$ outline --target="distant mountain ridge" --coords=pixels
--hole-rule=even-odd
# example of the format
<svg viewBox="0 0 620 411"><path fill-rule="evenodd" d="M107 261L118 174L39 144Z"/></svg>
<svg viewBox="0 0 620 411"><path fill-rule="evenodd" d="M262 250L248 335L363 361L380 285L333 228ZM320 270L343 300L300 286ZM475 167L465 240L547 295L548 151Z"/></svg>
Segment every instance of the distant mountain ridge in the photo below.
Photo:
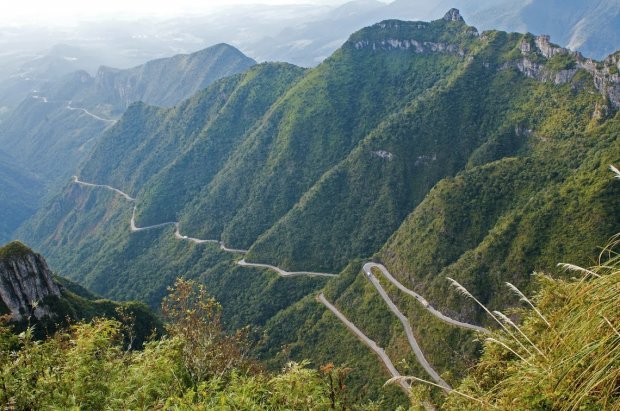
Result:
<svg viewBox="0 0 620 411"><path fill-rule="evenodd" d="M350 32L384 19L417 20L430 20L438 18L450 7L459 8L468 22L481 30L500 29L506 31L531 32L537 35L550 35L553 42L580 52L587 56L600 60L615 52L620 44L620 4L614 0L596 0L591 2L554 0L443 0L428 2L405 0L397 0L387 3L369 0L358 0L345 3L298 25L284 28L279 35L262 38L254 44L238 44L261 60L282 60L305 66L316 66L345 42Z"/></svg>
<svg viewBox="0 0 620 411"><path fill-rule="evenodd" d="M99 137L132 102L141 101L163 106L172 106L221 78L245 71L256 63L234 48L223 43L198 52L152 61L132 69L120 70L102 67L94 77L83 70L64 76L60 80L48 83L37 92L26 98L0 125L0 143L5 151L20 163L24 164L49 187L53 186L73 174L79 162L85 158ZM41 198L46 192L40 188L31 191ZM19 219L10 224L19 224Z"/></svg>
<svg viewBox="0 0 620 411"><path fill-rule="evenodd" d="M102 66L92 80L92 87L74 96L74 100L88 108L103 105L110 106L109 110L112 115L117 115L123 112L131 103L139 101L158 106L170 107L200 91L218 79L242 72L256 64L254 60L247 57L234 47L222 43L194 53L177 55L172 57L153 60L135 68L122 70Z"/></svg>

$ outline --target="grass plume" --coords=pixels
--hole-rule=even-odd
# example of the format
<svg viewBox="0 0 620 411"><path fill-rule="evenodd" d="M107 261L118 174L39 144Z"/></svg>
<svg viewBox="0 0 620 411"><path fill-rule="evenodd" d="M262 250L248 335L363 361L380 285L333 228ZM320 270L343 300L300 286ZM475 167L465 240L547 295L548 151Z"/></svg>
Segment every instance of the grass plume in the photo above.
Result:
<svg viewBox="0 0 620 411"><path fill-rule="evenodd" d="M510 325L511 326L521 334L524 338L541 356L546 357L543 353L530 339L522 330L521 328L508 317L499 311L493 311L494 314L504 322Z"/></svg>
<svg viewBox="0 0 620 411"><path fill-rule="evenodd" d="M592 271L578 266L573 264L563 263L558 263L557 266L567 271L579 272L583 274L589 275L595 277L600 277L600 275Z"/></svg>
<svg viewBox="0 0 620 411"><path fill-rule="evenodd" d="M452 278L448 277L447 278L459 293L471 299L477 303L489 316L495 320L505 332L527 352L531 355L531 353L519 339L506 327L502 321L497 317L483 304L476 298L463 286L457 281Z"/></svg>
<svg viewBox="0 0 620 411"><path fill-rule="evenodd" d="M516 286L509 282L506 282L506 284L511 291L512 291L519 297L520 301L522 301L526 303L532 308L539 318L540 318L545 322L548 327L551 327L551 325L548 321L531 301L519 290Z"/></svg>
<svg viewBox="0 0 620 411"><path fill-rule="evenodd" d="M540 288L534 301L527 300L533 311L526 311L522 322L515 324L497 310L493 315L517 330L523 339L528 335L532 346L545 355L544 366L534 359L540 356L528 357L502 341L503 333L498 332L485 340L485 351L480 362L458 387L458 391L501 409L574 411L581 410L620 410L620 331L617 326L620 321L620 256L617 251L620 237L614 237L609 246L605 248L598 265L587 269L568 264L560 265L572 271L585 273L588 280L555 279L540 275ZM445 410L476 410L481 407L463 399L449 396L444 405ZM541 327L540 318L548 318L554 327ZM521 299L524 295L509 286ZM506 358L505 350L514 354Z"/></svg>

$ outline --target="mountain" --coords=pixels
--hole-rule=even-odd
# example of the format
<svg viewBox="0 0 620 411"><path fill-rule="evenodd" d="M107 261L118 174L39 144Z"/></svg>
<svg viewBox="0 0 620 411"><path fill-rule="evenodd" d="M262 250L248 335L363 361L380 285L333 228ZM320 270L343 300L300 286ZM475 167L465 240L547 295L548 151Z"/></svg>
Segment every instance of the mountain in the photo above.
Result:
<svg viewBox="0 0 620 411"><path fill-rule="evenodd" d="M119 70L101 67L94 78L84 71L72 73L55 82L48 83L40 91L25 99L3 123L0 129L0 139L6 151L25 163L31 164L33 171L53 177L71 173L80 160L88 153L88 144L92 144L99 134L113 123L116 116L122 113L132 102L139 101L162 106L171 106L186 98L220 78L243 71L256 63L225 43L189 55L180 55L165 59L155 60L129 70Z"/></svg>
<svg viewBox="0 0 620 411"><path fill-rule="evenodd" d="M618 187L607 167L620 163L620 53L598 62L550 43L549 37L498 31L477 32L455 9L433 22L386 20L352 34L343 46L316 68L305 69L282 63L262 63L242 74L222 79L174 108L159 108L140 103L131 105L120 120L105 132L76 177L20 230L20 237L46 251L53 266L102 295L124 299L140 299L155 307L179 274L202 281L224 307L225 321L230 328L251 324L261 328L255 352L277 369L287 360L308 358L318 364L331 361L356 367L351 376L356 392L376 399L386 394L393 409L404 401L397 387L381 390L386 377L372 353L316 298L319 293L373 341L403 371L426 376L409 346L412 335L446 384L456 385L476 359L481 348L471 331L437 319L429 306L454 319L489 326L480 310L448 287L447 275L457 280L493 309L512 301L500 291L507 280L527 291L533 288L530 272L544 268L551 272L560 260L586 265L595 257L598 246L616 233L619 224ZM409 336L375 289L382 282L361 268L369 259L382 264L402 286L426 296L413 300L388 283L385 294L413 322ZM277 266L280 277L260 264Z"/></svg>
<svg viewBox="0 0 620 411"><path fill-rule="evenodd" d="M574 50L578 50L587 55L597 58L601 58L616 51L620 40L620 5L617 1L609 0L601 0L588 5L578 1L536 0L531 2L521 10L520 16L527 26L527 30L536 33L545 33L551 35L555 42L565 45Z"/></svg>
<svg viewBox="0 0 620 411"><path fill-rule="evenodd" d="M43 54L27 57L22 57L23 61L14 71L10 71L4 76L0 76L0 119L2 119L26 97L47 83L55 81L72 72L79 70L95 71L101 62L96 56L81 48L64 44L57 44Z"/></svg>
<svg viewBox="0 0 620 411"><path fill-rule="evenodd" d="M218 44L206 49L190 54L180 55L150 61L143 65L131 69L121 70L105 67L101 67L92 80L94 84L80 94L74 96L74 102L83 103L85 107L90 108L103 105L110 106L108 110L112 116L122 113L131 103L138 101L159 106L170 107L198 92L217 80L244 71L257 63L233 47L226 44Z"/></svg>
<svg viewBox="0 0 620 411"><path fill-rule="evenodd" d="M10 235L21 223L34 214L37 208L43 187L40 180L4 152L0 151L0 203L2 206L0 209L0 243L4 242L9 240Z"/></svg>
<svg viewBox="0 0 620 411"><path fill-rule="evenodd" d="M598 0L593 3L574 1L544 0L521 1L513 0L444 0L429 2L406 0L395 0L388 3L370 0L355 0L333 8L294 25L286 26L277 34L264 37L253 43L237 39L235 44L260 60L280 60L309 67L317 65L345 42L349 33L382 19L427 20L439 18L450 7L460 8L468 22L483 30L498 29L512 31L529 32L540 35L550 35L554 42L598 59L602 59L615 51L620 43L620 4L614 0Z"/></svg>
<svg viewBox="0 0 620 411"><path fill-rule="evenodd" d="M71 175L80 161L84 159L101 133L114 123L116 118L133 102L140 101L163 106L172 106L207 86L217 79L242 72L256 63L229 45L220 44L195 53L156 60L131 69L123 70L101 67L94 77L84 71L74 72L44 86L36 93L23 100L0 126L0 142L6 151L28 166L48 183L54 183Z"/></svg>
<svg viewBox="0 0 620 411"><path fill-rule="evenodd" d="M395 14L411 11L419 18L427 18L437 16L448 7L456 7L462 10L466 20L483 30L498 29L512 31L529 32L539 35L550 35L554 42L597 59L602 59L616 51L620 40L620 4L614 0L600 0L590 3L575 1L544 0L520 1L510 0L490 1L454 0L429 3L412 2L408 0L396 0L385 7Z"/></svg>

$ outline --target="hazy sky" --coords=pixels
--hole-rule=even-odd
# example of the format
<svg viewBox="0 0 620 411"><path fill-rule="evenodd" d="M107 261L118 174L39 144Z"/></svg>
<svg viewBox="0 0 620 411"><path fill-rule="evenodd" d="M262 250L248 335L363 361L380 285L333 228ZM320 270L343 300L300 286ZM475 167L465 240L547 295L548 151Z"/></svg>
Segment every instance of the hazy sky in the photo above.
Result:
<svg viewBox="0 0 620 411"><path fill-rule="evenodd" d="M221 7L233 6L237 4L269 4L273 5L284 4L310 4L339 5L347 0L89 0L0 0L0 22L4 24L10 23L19 24L29 23L36 24L46 23L53 24L67 24L83 18L143 16L153 15L158 16L175 16L184 14L208 12Z"/></svg>

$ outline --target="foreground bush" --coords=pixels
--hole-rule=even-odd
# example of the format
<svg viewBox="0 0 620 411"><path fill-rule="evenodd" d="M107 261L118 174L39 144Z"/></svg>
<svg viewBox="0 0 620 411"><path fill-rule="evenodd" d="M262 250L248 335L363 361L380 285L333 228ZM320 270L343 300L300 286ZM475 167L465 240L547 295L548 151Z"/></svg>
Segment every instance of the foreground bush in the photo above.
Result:
<svg viewBox="0 0 620 411"><path fill-rule="evenodd" d="M242 332L227 336L219 322L221 307L213 300L208 298L203 288L180 279L164 303L162 311L168 319L168 337L146 343L143 350L135 351L127 348L123 325L119 321L101 318L87 323L77 324L42 341L34 340L32 329L15 336L6 321L0 322L0 409L21 410L66 409L101 410L154 409L202 410L221 409L283 410L288 409L373 409L372 405L359 407L347 401L345 380L348 371L328 365L318 370L309 368L307 363L291 363L278 375L268 375L257 364L246 358L247 345Z"/></svg>

